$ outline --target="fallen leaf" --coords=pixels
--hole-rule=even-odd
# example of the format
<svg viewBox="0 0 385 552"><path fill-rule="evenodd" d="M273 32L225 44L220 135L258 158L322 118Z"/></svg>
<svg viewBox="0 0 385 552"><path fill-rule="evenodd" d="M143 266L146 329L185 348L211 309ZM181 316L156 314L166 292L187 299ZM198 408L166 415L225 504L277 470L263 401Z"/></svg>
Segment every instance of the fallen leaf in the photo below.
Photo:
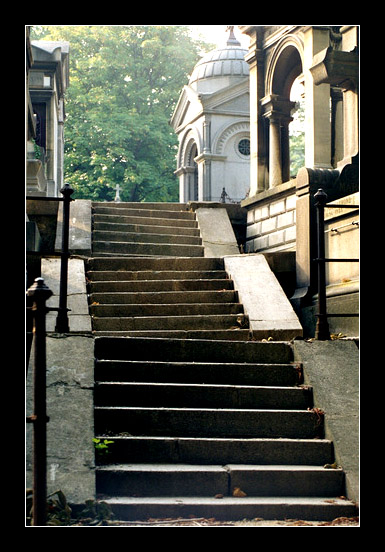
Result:
<svg viewBox="0 0 385 552"><path fill-rule="evenodd" d="M219 499L225 498L224 497L224 495L219 493L220 494L216 494L214 498Z"/></svg>
<svg viewBox="0 0 385 552"><path fill-rule="evenodd" d="M331 464L328 464L328 463L323 466L325 470L326 469L338 469L339 467L337 463L335 462Z"/></svg>
<svg viewBox="0 0 385 552"><path fill-rule="evenodd" d="M233 494L234 497L245 497L248 495L238 487L235 487L232 494Z"/></svg>

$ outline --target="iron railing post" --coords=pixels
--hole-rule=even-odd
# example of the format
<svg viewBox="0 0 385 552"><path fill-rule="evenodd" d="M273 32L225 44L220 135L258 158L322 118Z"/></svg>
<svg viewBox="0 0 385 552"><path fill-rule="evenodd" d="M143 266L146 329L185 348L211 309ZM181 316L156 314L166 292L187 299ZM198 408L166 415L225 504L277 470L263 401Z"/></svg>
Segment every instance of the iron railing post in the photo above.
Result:
<svg viewBox="0 0 385 552"><path fill-rule="evenodd" d="M71 195L74 191L67 182L60 191L63 196L63 210L62 233L61 271L60 274L60 290L58 314L56 320L55 331L59 333L69 333L69 327L68 313L67 302L68 280L69 239L69 228Z"/></svg>
<svg viewBox="0 0 385 552"><path fill-rule="evenodd" d="M317 340L329 340L330 338L329 326L327 316L326 289L326 272L325 249L324 218L324 211L327 200L327 195L321 187L315 194L314 197L316 201L315 206L317 210L317 250L318 256L317 260L318 268L318 309L315 336Z"/></svg>
<svg viewBox="0 0 385 552"><path fill-rule="evenodd" d="M26 420L33 423L33 504L32 525L37 526L44 526L46 522L46 474L47 468L46 451L47 447L46 426L49 420L47 416L46 406L46 301L53 293L45 284L43 278L38 277L27 291L27 295L32 299L33 305L32 309L34 322L33 330L34 336L34 361L33 384L33 415Z"/></svg>

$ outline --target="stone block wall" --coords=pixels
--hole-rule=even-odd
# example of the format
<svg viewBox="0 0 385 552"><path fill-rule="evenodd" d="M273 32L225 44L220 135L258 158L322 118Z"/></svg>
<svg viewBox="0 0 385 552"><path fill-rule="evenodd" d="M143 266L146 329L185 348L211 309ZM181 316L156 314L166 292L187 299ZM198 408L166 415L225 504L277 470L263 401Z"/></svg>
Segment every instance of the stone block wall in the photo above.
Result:
<svg viewBox="0 0 385 552"><path fill-rule="evenodd" d="M247 205L247 215L246 244L245 249L246 253L272 251L277 251L287 249L295 249L296 237L296 201L295 186L288 183L278 187L262 193L254 197L254 202Z"/></svg>

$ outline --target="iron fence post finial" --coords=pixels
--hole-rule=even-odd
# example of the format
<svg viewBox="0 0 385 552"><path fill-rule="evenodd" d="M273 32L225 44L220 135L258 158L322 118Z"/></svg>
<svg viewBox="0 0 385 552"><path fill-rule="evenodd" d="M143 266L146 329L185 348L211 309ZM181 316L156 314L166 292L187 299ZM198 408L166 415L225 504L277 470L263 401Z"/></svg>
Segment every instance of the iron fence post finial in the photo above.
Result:
<svg viewBox="0 0 385 552"><path fill-rule="evenodd" d="M37 526L44 526L46 522L46 491L47 485L46 481L47 463L46 455L47 451L46 425L48 421L46 409L46 314L46 301L52 296L52 292L44 282L44 278L38 277L27 291L27 295L33 300L34 338L34 360L33 383L33 415L27 420L33 423L33 502L32 525Z"/></svg>
<svg viewBox="0 0 385 552"><path fill-rule="evenodd" d="M56 322L55 331L59 333L69 333L69 326L67 302L68 278L69 239L70 202L72 201L71 196L74 192L74 191L67 182L60 190L63 196L63 210L62 233L61 271L60 274L60 286L59 307Z"/></svg>

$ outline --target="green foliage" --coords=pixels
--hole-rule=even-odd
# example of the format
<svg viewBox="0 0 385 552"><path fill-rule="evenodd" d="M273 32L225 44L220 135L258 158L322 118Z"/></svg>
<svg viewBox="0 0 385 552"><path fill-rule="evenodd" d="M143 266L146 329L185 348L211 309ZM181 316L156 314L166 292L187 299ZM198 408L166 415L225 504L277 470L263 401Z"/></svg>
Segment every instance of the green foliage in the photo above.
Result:
<svg viewBox="0 0 385 552"><path fill-rule="evenodd" d="M34 26L30 35L33 40L62 40L70 42L70 85L66 93L65 152L64 172L65 180L75 189L74 198L84 198L103 201L113 200L117 183L120 187L120 196L123 201L178 201L177 179L174 173L177 148L177 137L168 122L181 92L199 56L203 44L191 40L187 27L179 26L152 25L138 26L110 26L64 25L60 26Z"/></svg>
<svg viewBox="0 0 385 552"><path fill-rule="evenodd" d="M109 446L109 445L114 443L114 441L105 439L102 442L102 440L98 438L94 438L92 439L96 451L99 455L104 456L110 453Z"/></svg>
<svg viewBox="0 0 385 552"><path fill-rule="evenodd" d="M290 175L295 178L300 168L305 165L305 134L304 129L305 113L304 102L303 99L297 103L297 108L293 117L293 122L289 125L290 137Z"/></svg>

